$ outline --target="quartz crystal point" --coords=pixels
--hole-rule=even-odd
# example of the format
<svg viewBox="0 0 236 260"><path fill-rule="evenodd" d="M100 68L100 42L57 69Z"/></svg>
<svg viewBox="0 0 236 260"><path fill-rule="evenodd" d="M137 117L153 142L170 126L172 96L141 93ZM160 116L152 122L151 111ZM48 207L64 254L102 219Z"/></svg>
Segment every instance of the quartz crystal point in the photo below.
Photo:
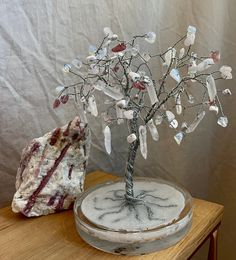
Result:
<svg viewBox="0 0 236 260"><path fill-rule="evenodd" d="M175 100L176 106L175 104L176 109L176 113L179 115L182 114L182 110L181 99L180 94L176 94L175 96Z"/></svg>
<svg viewBox="0 0 236 260"><path fill-rule="evenodd" d="M114 99L115 100L119 100L123 98L124 97L122 93L115 89L107 85L103 85L105 86L101 89L104 93L105 94L110 97Z"/></svg>
<svg viewBox="0 0 236 260"><path fill-rule="evenodd" d="M64 65L62 70L64 71L62 72L69 73L72 67L71 64L66 64Z"/></svg>
<svg viewBox="0 0 236 260"><path fill-rule="evenodd" d="M212 58L209 58L205 59L197 65L197 71L200 72L204 71L205 70L211 66L212 65L214 65L214 62Z"/></svg>
<svg viewBox="0 0 236 260"><path fill-rule="evenodd" d="M181 48L179 52L179 59L182 59L185 53L185 49L183 48Z"/></svg>
<svg viewBox="0 0 236 260"><path fill-rule="evenodd" d="M215 81L212 75L208 75L210 76L207 76L206 81L206 85L208 92L208 94L210 102L214 101L215 97L217 93L215 82Z"/></svg>
<svg viewBox="0 0 236 260"><path fill-rule="evenodd" d="M139 133L140 147L140 151L144 159L148 158L147 157L147 133L146 126L141 125L139 128Z"/></svg>
<svg viewBox="0 0 236 260"><path fill-rule="evenodd" d="M228 123L228 118L226 116L222 116L218 118L217 122L220 126L225 127L227 127Z"/></svg>
<svg viewBox="0 0 236 260"><path fill-rule="evenodd" d="M22 153L20 165L17 171L16 180L16 192L14 195L12 203L12 210L15 212L20 212L28 217L32 217L50 214L71 208L75 199L83 190L84 179L90 146L90 132L86 123L81 122L81 118L77 117L66 125L55 129L41 137L32 140L24 149Z"/></svg>
<svg viewBox="0 0 236 260"><path fill-rule="evenodd" d="M172 120L169 124L170 127L176 129L178 126L178 122L175 118L174 120Z"/></svg>
<svg viewBox="0 0 236 260"><path fill-rule="evenodd" d="M98 115L98 111L95 98L93 95L89 97L88 100L89 110L93 116L97 117Z"/></svg>
<svg viewBox="0 0 236 260"><path fill-rule="evenodd" d="M166 112L166 116L169 123L169 126L172 128L176 129L178 126L178 122L175 118L175 116L172 112L167 110Z"/></svg>
<svg viewBox="0 0 236 260"><path fill-rule="evenodd" d="M57 86L56 89L57 94L58 93L62 92L65 88L64 86Z"/></svg>
<svg viewBox="0 0 236 260"><path fill-rule="evenodd" d="M107 153L110 154L111 152L111 131L109 126L106 126L103 131L104 135L104 142L105 148Z"/></svg>
<svg viewBox="0 0 236 260"><path fill-rule="evenodd" d="M137 136L133 133L131 134L127 137L127 142L129 143L133 143L136 139L137 141Z"/></svg>
<svg viewBox="0 0 236 260"><path fill-rule="evenodd" d="M232 79L232 75L231 71L232 73L232 68L228 66L222 66L220 69L221 74L222 78L227 79Z"/></svg>
<svg viewBox="0 0 236 260"><path fill-rule="evenodd" d="M147 82L146 86L150 100L152 105L153 105L158 102L157 94L156 93L153 83L153 81L146 76L144 77L147 77L149 79L148 84Z"/></svg>
<svg viewBox="0 0 236 260"><path fill-rule="evenodd" d="M182 132L178 132L174 137L175 140L178 145L180 145L184 137L184 133L181 131Z"/></svg>
<svg viewBox="0 0 236 260"><path fill-rule="evenodd" d="M196 27L192 26L188 26L187 32L187 36L184 42L185 46L189 46L194 44L196 31Z"/></svg>
<svg viewBox="0 0 236 260"><path fill-rule="evenodd" d="M181 80L181 79L178 69L172 69L170 72L170 76L176 81L179 83Z"/></svg>
<svg viewBox="0 0 236 260"><path fill-rule="evenodd" d="M190 133L194 131L197 127L204 117L205 115L205 111L202 111L201 113L197 115L197 116L194 120L188 127L186 130L186 133Z"/></svg>
<svg viewBox="0 0 236 260"><path fill-rule="evenodd" d="M167 110L166 113L167 118L168 122L170 122L175 119L175 116L172 112Z"/></svg>
<svg viewBox="0 0 236 260"><path fill-rule="evenodd" d="M171 47L170 47L166 53L165 53L164 57L165 61L165 65L170 66L172 59L174 59L176 55L176 49Z"/></svg>
<svg viewBox="0 0 236 260"><path fill-rule="evenodd" d="M154 123L152 119L150 120L149 120L147 124L153 140L156 141L158 141L159 137L159 136L156 126L155 127Z"/></svg>
<svg viewBox="0 0 236 260"><path fill-rule="evenodd" d="M124 122L123 117L124 116L123 113L123 109L121 108L116 104L116 112L117 120L117 124L122 124Z"/></svg>

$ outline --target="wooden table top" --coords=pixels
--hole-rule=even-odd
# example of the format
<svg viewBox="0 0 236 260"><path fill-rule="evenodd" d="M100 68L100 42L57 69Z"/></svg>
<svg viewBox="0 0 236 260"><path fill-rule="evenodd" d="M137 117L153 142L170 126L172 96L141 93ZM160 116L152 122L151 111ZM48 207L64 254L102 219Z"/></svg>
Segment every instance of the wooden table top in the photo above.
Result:
<svg viewBox="0 0 236 260"><path fill-rule="evenodd" d="M167 260L182 259L187 259L198 247L222 220L223 210L224 206L198 199L193 199L193 223L191 229L185 238L174 246L158 252L142 256L123 256L113 255L94 249L82 240L77 233L75 226L73 214L72 210L46 216L35 218L27 218L20 214L16 214L12 212L10 207L0 209L0 259L6 260L11 259L18 259L22 260L31 259L37 260L38 259L68 259L91 260L89 259L104 260L118 259L127 260L154 260L163 259ZM85 187L87 188L108 180L116 179L117 177L98 171L90 174L86 177Z"/></svg>

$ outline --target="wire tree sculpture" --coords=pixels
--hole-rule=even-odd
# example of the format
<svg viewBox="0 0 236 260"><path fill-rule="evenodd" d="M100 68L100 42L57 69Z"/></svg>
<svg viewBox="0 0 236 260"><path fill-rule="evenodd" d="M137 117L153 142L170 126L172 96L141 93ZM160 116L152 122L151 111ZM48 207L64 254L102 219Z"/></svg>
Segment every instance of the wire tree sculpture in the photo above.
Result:
<svg viewBox="0 0 236 260"><path fill-rule="evenodd" d="M218 69L215 65L220 61L220 51L211 51L208 56L199 56L191 50L195 40L196 28L190 25L185 35L163 52L155 54L141 51L140 40L150 44L154 43L157 35L153 32L133 36L129 41L120 40L108 27L104 28L105 36L98 47L89 46L89 54L83 62L80 58L76 58L69 64L64 64L63 72L76 76L77 80L74 84L57 87L58 95L52 107L56 108L61 104L66 104L71 96L77 102L82 103L84 111L91 113L94 117L98 116L98 109L96 103L96 92L100 91L110 99L107 110L101 114L106 125L104 129L104 142L107 153L111 154L111 125L127 123L129 134L127 138L129 149L125 175L126 185L125 200L130 203L140 199L134 195L133 183L134 163L139 146L143 157L147 159L147 129L155 142L159 140L159 136L157 128L162 122L166 122L175 132L174 139L179 145L184 137L194 131L203 119L207 110L220 114L216 123L223 127L227 126L228 120L224 113L218 94L231 95L230 90L217 91L215 81L232 78L231 67L223 66ZM155 80L156 74L150 65L152 60L159 61L163 67L163 72L159 79ZM193 107L198 109L196 115L190 123L185 122L185 115L188 109Z"/></svg>

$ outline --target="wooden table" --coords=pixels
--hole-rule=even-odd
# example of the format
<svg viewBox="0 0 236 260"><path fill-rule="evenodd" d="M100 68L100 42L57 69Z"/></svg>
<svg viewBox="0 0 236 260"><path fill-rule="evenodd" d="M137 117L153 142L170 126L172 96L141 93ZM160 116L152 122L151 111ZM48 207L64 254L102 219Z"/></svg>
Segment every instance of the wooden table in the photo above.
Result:
<svg viewBox="0 0 236 260"><path fill-rule="evenodd" d="M210 241L209 259L216 259L217 239L217 234L218 228L222 219L223 211L223 206L213 203L197 199L193 199L193 205L194 209L193 222L190 232L186 235L184 239L172 247L158 252L143 256L121 256L108 254L93 248L83 241L76 232L73 214L72 210L50 215L36 218L27 218L19 214L14 214L9 207L0 209L0 259L4 260L13 259L21 260L32 259L71 259L88 260L92 259L101 260L110 260L114 259L127 260L171 260L178 259L182 260L190 258L194 253L209 236ZM118 178L101 172L95 172L87 175L85 187L87 188L101 182Z"/></svg>

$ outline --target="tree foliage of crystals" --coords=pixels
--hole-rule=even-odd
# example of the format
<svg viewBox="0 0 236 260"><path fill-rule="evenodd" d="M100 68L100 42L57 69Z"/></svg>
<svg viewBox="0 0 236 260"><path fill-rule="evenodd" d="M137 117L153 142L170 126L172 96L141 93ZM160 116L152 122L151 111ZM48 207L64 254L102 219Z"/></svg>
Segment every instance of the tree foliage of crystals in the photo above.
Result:
<svg viewBox="0 0 236 260"><path fill-rule="evenodd" d="M159 137L158 128L162 123L167 123L175 132L174 138L178 145L188 133L193 132L205 116L207 110L220 114L217 123L223 127L227 126L228 120L224 113L218 94L231 95L231 91L227 88L222 91L217 90L215 81L222 79L232 79L231 67L225 65L218 69L216 63L220 62L220 51L211 51L208 56L200 56L191 51L195 40L196 28L190 25L186 34L170 47L160 53L149 53L140 50L143 44L139 45L141 41L151 44L155 42L157 36L153 31L140 35L136 35L127 41L122 40L107 27L104 30L105 36L99 47L89 46L89 54L83 62L80 58L76 58L69 64L64 64L63 72L76 76L77 80L74 84L55 88L59 94L53 105L55 108L68 102L70 96L83 105L84 111L90 113L94 116L98 116L99 112L96 102L96 91L101 92L110 99L107 105L107 110L100 113L105 123L104 131L104 142L107 153L111 154L111 125L127 122L129 134L127 138L129 145L129 150L126 173L126 199L134 199L132 178L135 158L139 147L143 157L147 159L147 132L149 131L154 141L158 141ZM154 70L150 64L153 60L162 64L163 70L158 80L153 76L160 75L159 71ZM197 109L195 117L189 122L185 122L186 111L191 108Z"/></svg>

